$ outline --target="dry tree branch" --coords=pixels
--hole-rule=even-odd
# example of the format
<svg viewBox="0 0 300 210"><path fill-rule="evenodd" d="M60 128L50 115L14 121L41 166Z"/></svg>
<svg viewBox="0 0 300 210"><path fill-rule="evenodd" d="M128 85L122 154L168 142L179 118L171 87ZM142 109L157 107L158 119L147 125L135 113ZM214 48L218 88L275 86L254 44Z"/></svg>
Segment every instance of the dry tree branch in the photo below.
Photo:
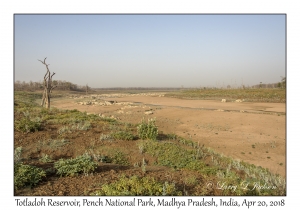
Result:
<svg viewBox="0 0 300 210"><path fill-rule="evenodd" d="M54 71L50 77L50 75L51 73L48 67L51 64L47 64L46 61L47 57L43 60L45 61L39 60L37 61L39 61L46 66L47 71L46 72L44 78L44 91L41 105L43 106L45 102L46 104L46 106L49 110L50 106L50 99L52 91L56 86L54 85L52 85L52 78L55 74Z"/></svg>

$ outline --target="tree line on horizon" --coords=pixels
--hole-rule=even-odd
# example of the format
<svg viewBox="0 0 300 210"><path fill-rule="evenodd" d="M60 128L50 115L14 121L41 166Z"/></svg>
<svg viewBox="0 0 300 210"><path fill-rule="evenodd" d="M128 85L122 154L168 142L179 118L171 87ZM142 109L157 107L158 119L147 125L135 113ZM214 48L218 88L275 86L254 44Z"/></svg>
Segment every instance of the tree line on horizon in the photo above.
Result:
<svg viewBox="0 0 300 210"><path fill-rule="evenodd" d="M87 86L88 85L82 86L78 85L68 81L63 80L53 80L53 85L55 85L56 86L54 90L76 91L85 92L86 92ZM40 90L44 90L44 82L42 81L35 82L31 81L27 82L23 81L22 82L18 80L14 82L14 89L17 90L26 90L33 91Z"/></svg>
<svg viewBox="0 0 300 210"><path fill-rule="evenodd" d="M88 87L89 91L90 89L96 90L124 90L128 89L137 90L170 90L191 89L195 89L194 87L188 88L182 87L184 86L178 87L125 87L127 88L122 87L118 87L96 88L91 88L86 85L83 86L75 84L71 82L63 80L53 80L53 84L56 86L54 90L73 91L86 92ZM285 89L286 87L286 77L282 77L281 81L276 83L268 83L268 84L260 82L260 83L252 86L248 86L242 85L238 87L233 87L229 85L228 84L225 88L209 87L201 87L196 89L241 89L262 88L281 88ZM42 90L44 89L44 84L42 81L36 82L30 81L28 82L16 80L14 84L14 89L17 90L27 90L31 91Z"/></svg>

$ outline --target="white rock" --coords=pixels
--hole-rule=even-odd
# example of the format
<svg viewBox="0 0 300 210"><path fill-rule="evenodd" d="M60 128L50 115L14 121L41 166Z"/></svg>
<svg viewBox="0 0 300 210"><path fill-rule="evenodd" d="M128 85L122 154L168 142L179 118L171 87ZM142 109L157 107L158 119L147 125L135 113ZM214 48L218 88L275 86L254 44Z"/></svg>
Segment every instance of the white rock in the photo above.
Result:
<svg viewBox="0 0 300 210"><path fill-rule="evenodd" d="M150 115L154 113L151 111L147 111L143 114Z"/></svg>

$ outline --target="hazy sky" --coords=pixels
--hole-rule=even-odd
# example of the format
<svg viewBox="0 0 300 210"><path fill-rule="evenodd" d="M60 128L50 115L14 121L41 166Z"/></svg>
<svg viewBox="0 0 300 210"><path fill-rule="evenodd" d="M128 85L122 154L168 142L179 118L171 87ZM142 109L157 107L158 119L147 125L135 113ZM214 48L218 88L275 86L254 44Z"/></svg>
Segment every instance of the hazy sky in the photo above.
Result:
<svg viewBox="0 0 300 210"><path fill-rule="evenodd" d="M281 76L285 76L286 42L286 15L192 15L187 15L14 15L15 81L41 81L46 71L45 66L37 60L43 60L46 56L50 71L57 73L52 79L59 80L65 80L80 85L87 84L93 88L112 87L193 87L215 86L220 87L229 85L233 86L248 85L277 82L281 80Z"/></svg>

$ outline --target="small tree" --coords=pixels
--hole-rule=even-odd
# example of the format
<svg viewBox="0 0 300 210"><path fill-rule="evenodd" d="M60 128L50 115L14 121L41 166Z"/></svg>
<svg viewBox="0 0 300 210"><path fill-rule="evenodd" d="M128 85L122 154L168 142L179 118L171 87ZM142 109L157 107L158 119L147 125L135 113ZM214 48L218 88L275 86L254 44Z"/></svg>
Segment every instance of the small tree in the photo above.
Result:
<svg viewBox="0 0 300 210"><path fill-rule="evenodd" d="M280 88L281 88L281 82L278 82L277 87Z"/></svg>
<svg viewBox="0 0 300 210"><path fill-rule="evenodd" d="M46 58L45 57L44 61L39 60L40 62L46 66L47 72L45 73L43 85L44 85L44 90L42 99L41 106L44 106L44 104L46 108L50 109L50 101L52 90L56 87L52 82L52 78L55 74L54 71L50 77L50 73L51 75L49 68L47 67L51 64L46 64Z"/></svg>
<svg viewBox="0 0 300 210"><path fill-rule="evenodd" d="M286 88L286 77L282 77L281 84L282 82L282 88Z"/></svg>
<svg viewBox="0 0 300 210"><path fill-rule="evenodd" d="M87 83L85 88L86 90L86 94L88 94L89 88L88 84Z"/></svg>

